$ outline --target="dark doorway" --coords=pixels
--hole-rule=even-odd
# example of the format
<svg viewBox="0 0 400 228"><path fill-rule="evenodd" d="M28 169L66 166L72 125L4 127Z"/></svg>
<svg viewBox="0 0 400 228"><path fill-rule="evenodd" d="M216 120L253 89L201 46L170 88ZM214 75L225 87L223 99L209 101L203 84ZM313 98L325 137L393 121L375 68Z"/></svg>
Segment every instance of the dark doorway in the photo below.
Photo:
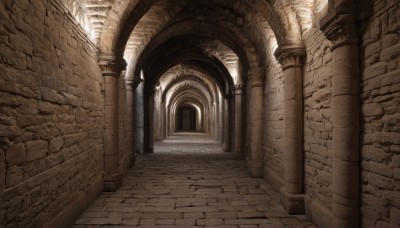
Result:
<svg viewBox="0 0 400 228"><path fill-rule="evenodd" d="M178 109L177 116L177 130L180 131L196 131L196 111L194 108L188 107L181 107Z"/></svg>

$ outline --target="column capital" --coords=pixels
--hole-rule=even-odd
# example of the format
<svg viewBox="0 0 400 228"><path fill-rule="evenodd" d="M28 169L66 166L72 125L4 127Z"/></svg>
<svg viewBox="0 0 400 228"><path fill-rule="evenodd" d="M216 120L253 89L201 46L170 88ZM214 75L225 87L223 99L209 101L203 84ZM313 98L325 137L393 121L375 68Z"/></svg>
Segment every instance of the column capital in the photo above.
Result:
<svg viewBox="0 0 400 228"><path fill-rule="evenodd" d="M132 90L132 91L136 89L139 84L144 80L140 79L137 79L127 78L125 79L126 89L128 90Z"/></svg>
<svg viewBox="0 0 400 228"><path fill-rule="evenodd" d="M118 59L116 58L114 53L100 53L99 58L99 64L103 72L103 76L109 76L118 78L119 77L121 72L125 69L127 65L124 59Z"/></svg>
<svg viewBox="0 0 400 228"><path fill-rule="evenodd" d="M258 76L252 76L254 77L249 77L249 82L250 80L251 87L261 87L263 83L263 78Z"/></svg>
<svg viewBox="0 0 400 228"><path fill-rule="evenodd" d="M285 70L289 68L298 67L302 67L303 65L303 58L306 54L305 48L304 44L300 43L302 44L296 44L282 45L276 50L274 54L275 56L282 66L282 69Z"/></svg>
<svg viewBox="0 0 400 228"><path fill-rule="evenodd" d="M323 26L322 24L321 29L324 33L327 38L333 43L332 50L343 45L356 44L358 43L358 31L356 23L356 16L351 14L341 14L333 17L329 20L325 20Z"/></svg>
<svg viewBox="0 0 400 228"><path fill-rule="evenodd" d="M237 95L243 94L244 84L237 84L233 86L234 94Z"/></svg>

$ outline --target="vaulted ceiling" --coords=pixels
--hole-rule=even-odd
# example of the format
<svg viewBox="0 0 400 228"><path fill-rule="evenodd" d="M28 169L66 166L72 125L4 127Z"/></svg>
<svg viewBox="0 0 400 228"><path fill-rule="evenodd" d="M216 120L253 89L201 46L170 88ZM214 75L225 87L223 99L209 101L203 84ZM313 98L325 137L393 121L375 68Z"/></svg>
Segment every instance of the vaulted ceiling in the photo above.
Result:
<svg viewBox="0 0 400 228"><path fill-rule="evenodd" d="M144 75L149 90L161 84L164 89L172 86L167 84L175 82L177 77L197 77L202 74L205 79L205 83L209 83L224 94L228 94L232 86L236 84L243 84L249 77L264 77L263 73L278 46L300 43L312 28L326 8L328 0L258 0L252 1L242 0L93 0L64 0L63 2L99 49L102 53L112 53L117 58L124 58L128 65L126 78L136 78Z"/></svg>

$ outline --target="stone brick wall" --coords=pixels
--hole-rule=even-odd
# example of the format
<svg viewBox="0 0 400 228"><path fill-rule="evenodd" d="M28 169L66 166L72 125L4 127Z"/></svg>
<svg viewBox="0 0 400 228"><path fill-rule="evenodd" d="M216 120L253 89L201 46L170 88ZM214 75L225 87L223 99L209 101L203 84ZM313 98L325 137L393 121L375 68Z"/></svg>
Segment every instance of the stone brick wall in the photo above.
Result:
<svg viewBox="0 0 400 228"><path fill-rule="evenodd" d="M283 162L284 144L284 101L283 78L282 70L280 64L276 61L274 57L270 57L274 59L268 64L269 66L265 73L264 86L263 130L263 141L264 165L264 176L273 186L277 191L281 187L282 175L284 172Z"/></svg>
<svg viewBox="0 0 400 228"><path fill-rule="evenodd" d="M103 142L104 129L102 84L103 80L96 58L96 50L80 29L57 1L43 0L22 1L2 0L0 4L0 172L0 227L42 227L46 224L69 224L86 207L102 188Z"/></svg>
<svg viewBox="0 0 400 228"><path fill-rule="evenodd" d="M385 1L379 0L371 3L375 9L373 13L364 10L365 18L361 24L361 41L360 45L361 61L361 88L362 112L361 121L362 125L361 140L362 147L361 152L362 159L361 182L362 227L383 227L391 225L395 227L400 226L400 75L400 39L399 35L400 13L400 3L396 1Z"/></svg>
<svg viewBox="0 0 400 228"><path fill-rule="evenodd" d="M313 28L309 33L305 40L307 54L304 66L304 76L303 83L304 105L304 179L307 214L316 213L315 210L319 210L324 209L327 213L331 213L332 199L332 161L333 157L332 146L332 111L331 107L332 93L332 62L331 43L318 28Z"/></svg>

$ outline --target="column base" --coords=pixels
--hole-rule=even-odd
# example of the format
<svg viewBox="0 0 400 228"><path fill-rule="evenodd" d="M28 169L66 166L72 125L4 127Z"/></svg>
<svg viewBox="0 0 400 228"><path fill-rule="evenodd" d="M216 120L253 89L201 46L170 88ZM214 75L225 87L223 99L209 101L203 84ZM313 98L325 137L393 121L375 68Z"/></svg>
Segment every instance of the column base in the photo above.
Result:
<svg viewBox="0 0 400 228"><path fill-rule="evenodd" d="M312 198L306 194L304 198L305 202L305 212L306 216L310 218L315 224L318 227L332 227L333 222L333 218L332 211L328 208L320 201L318 199Z"/></svg>
<svg viewBox="0 0 400 228"><path fill-rule="evenodd" d="M263 169L262 167L258 167L253 164L255 163L251 161L247 161L247 170L251 177L257 178L261 178L263 175Z"/></svg>
<svg viewBox="0 0 400 228"><path fill-rule="evenodd" d="M149 147L148 147L144 149L144 153L154 153L154 149Z"/></svg>
<svg viewBox="0 0 400 228"><path fill-rule="evenodd" d="M128 168L129 168L133 167L136 161L136 156L134 153L130 155L129 158Z"/></svg>
<svg viewBox="0 0 400 228"><path fill-rule="evenodd" d="M280 196L281 202L285 209L289 214L304 214L305 211L304 206L304 194L295 194L289 193L283 188L281 188L280 191Z"/></svg>
<svg viewBox="0 0 400 228"><path fill-rule="evenodd" d="M114 192L122 185L123 181L123 174L119 172L115 173L110 176L105 176L104 178L103 191L106 192Z"/></svg>
<svg viewBox="0 0 400 228"><path fill-rule="evenodd" d="M241 150L239 150L235 149L232 154L233 158L237 160L242 160L243 158L242 153L241 155Z"/></svg>
<svg viewBox="0 0 400 228"><path fill-rule="evenodd" d="M229 150L229 145L225 143L223 145L223 151L228 152Z"/></svg>

